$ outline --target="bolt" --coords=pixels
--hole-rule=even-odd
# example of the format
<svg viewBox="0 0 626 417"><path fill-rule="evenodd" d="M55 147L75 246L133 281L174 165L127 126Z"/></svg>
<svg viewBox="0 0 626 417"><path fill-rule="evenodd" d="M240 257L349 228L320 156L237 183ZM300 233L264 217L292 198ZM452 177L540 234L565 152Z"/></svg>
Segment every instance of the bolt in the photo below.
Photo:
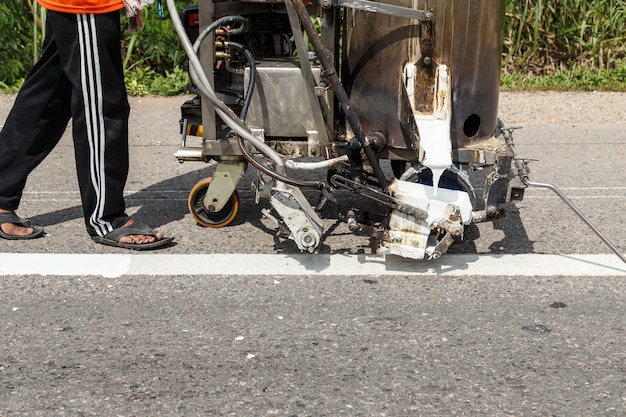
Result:
<svg viewBox="0 0 626 417"><path fill-rule="evenodd" d="M453 236L458 237L462 236L464 231L464 229L462 225L458 224L454 225L453 224L450 228L450 232Z"/></svg>

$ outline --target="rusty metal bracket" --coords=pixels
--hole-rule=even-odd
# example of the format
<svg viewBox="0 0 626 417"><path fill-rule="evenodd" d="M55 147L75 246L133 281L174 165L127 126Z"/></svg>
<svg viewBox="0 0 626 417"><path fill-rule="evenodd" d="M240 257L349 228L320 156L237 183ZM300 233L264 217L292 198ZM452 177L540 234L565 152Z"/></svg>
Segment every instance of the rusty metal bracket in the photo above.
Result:
<svg viewBox="0 0 626 417"><path fill-rule="evenodd" d="M337 188L345 189L361 196L369 199L390 208L412 216L417 219L424 220L428 217L428 213L424 210L411 206L405 203L401 202L387 194L381 192L370 187L348 179L339 175L334 175L331 179L331 184Z"/></svg>

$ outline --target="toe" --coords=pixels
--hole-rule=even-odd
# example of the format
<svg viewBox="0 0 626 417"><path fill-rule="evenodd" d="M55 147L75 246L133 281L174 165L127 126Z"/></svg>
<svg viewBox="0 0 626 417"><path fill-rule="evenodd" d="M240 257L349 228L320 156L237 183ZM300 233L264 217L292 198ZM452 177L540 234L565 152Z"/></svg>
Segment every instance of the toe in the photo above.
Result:
<svg viewBox="0 0 626 417"><path fill-rule="evenodd" d="M164 237L163 233L153 230L154 236L150 235L127 235L122 237L117 241L120 243L133 244L142 245L140 244L152 243L159 240L163 239ZM135 220L131 218L121 227L126 227L130 226L135 223Z"/></svg>
<svg viewBox="0 0 626 417"><path fill-rule="evenodd" d="M8 235L19 236L26 236L34 233L34 229L29 227L25 227L11 223L2 223L0 227L4 233Z"/></svg>

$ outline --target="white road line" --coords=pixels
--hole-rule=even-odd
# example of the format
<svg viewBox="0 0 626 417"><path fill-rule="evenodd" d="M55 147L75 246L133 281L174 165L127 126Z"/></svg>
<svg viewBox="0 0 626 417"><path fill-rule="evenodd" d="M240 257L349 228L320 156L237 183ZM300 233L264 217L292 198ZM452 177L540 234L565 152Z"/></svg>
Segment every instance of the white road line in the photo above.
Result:
<svg viewBox="0 0 626 417"><path fill-rule="evenodd" d="M437 261L416 261L393 256L385 257L373 255L323 255L207 254L172 255L156 254L19 254L1 253L0 258L0 275L97 276L112 278L125 276L148 275L170 276L181 275L206 276L258 276L262 275L311 276L321 275L330 276L470 276L566 276L571 277L626 276L626 265L614 255L559 255L537 254L503 255L445 255Z"/></svg>
<svg viewBox="0 0 626 417"><path fill-rule="evenodd" d="M190 190L174 189L157 189L153 190L147 189L140 189L136 190L128 189L124 191L124 195L128 195L140 193L150 194L167 193L179 193L188 194ZM558 187L564 191L625 191L626 187L620 186L613 187ZM29 191L25 191L24 195L55 194L78 194L79 190L38 190L36 191L33 190ZM529 191L551 193L551 191L540 188L536 188L528 188ZM484 187L475 187L474 190L484 190ZM241 190L244 192L248 190Z"/></svg>

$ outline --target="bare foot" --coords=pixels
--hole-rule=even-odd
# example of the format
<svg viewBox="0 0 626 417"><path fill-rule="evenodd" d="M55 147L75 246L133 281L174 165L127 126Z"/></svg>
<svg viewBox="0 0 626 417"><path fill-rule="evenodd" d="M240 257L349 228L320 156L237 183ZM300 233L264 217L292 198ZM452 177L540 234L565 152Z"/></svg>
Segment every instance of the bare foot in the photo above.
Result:
<svg viewBox="0 0 626 417"><path fill-rule="evenodd" d="M34 229L30 227L26 227L22 226L12 223L0 223L0 229L5 233L9 235L18 236L25 236L30 235L34 233ZM10 210L0 209L0 213L8 213L13 212Z"/></svg>
<svg viewBox="0 0 626 417"><path fill-rule="evenodd" d="M121 237L118 241L119 243L136 244L142 244L151 243L163 239L164 235L160 232L155 232L155 236L145 235L129 235ZM121 227L126 227L131 225L135 222L134 219L130 219Z"/></svg>

